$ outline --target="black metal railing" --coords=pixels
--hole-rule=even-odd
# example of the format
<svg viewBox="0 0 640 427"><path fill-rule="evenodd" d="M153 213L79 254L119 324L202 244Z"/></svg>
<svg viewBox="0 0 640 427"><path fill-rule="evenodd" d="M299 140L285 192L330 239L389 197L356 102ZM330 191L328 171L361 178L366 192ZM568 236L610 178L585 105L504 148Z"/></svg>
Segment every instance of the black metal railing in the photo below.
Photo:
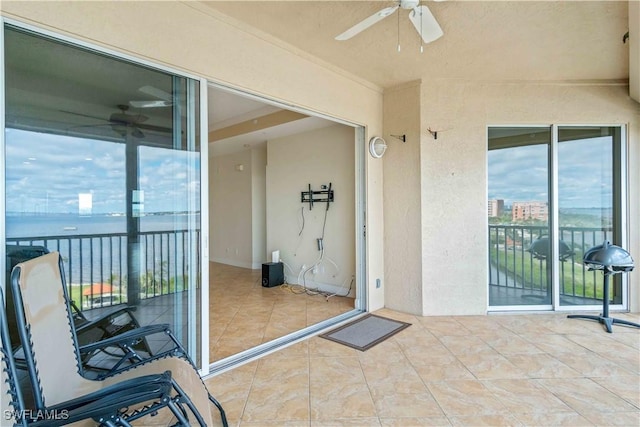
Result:
<svg viewBox="0 0 640 427"><path fill-rule="evenodd" d="M86 309L109 306L127 302L128 271L127 262L128 239L126 233L44 236L7 238L7 245L32 246L41 246L50 251L58 251L63 259L66 283L71 297L81 309ZM189 275L193 274L199 287L200 267L200 231L175 230L173 231L150 231L138 233L139 251L138 279L140 300L186 290L189 285ZM194 259L195 270L189 268L190 259Z"/></svg>
<svg viewBox="0 0 640 427"><path fill-rule="evenodd" d="M489 226L489 285L505 288L519 289L525 291L545 293L550 290L551 272L547 257L551 251L548 239L548 227L528 225L493 225ZM559 262L560 294L564 296L595 299L603 297L598 287L596 272L588 271L582 263L582 256L586 250L612 237L613 228L567 227L559 227L560 238L558 258Z"/></svg>

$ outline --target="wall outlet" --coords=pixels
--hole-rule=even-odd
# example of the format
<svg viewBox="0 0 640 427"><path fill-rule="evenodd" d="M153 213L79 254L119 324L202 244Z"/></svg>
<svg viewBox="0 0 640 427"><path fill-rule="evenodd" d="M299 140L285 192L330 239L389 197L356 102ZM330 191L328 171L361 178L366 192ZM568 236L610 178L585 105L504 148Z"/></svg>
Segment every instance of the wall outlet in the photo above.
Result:
<svg viewBox="0 0 640 427"><path fill-rule="evenodd" d="M312 273L315 274L313 275L318 274L318 267L316 266L314 266L312 270Z"/></svg>

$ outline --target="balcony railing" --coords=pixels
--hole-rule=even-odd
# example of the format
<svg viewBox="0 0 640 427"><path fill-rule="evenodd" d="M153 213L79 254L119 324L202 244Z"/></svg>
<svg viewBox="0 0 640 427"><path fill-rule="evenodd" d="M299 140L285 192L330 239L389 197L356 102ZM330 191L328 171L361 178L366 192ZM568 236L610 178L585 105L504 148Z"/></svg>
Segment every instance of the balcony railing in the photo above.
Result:
<svg viewBox="0 0 640 427"><path fill-rule="evenodd" d="M489 282L492 286L522 290L547 295L551 282L551 270L547 263L547 257L550 250L548 241L540 241L546 238L548 227L523 225L489 225ZM575 297L592 300L603 298L596 272L587 270L581 261L585 251L592 247L612 238L613 228L559 227L560 236L558 260L560 285L560 296Z"/></svg>
<svg viewBox="0 0 640 427"><path fill-rule="evenodd" d="M109 306L128 302L127 291L128 282L127 271L127 233L122 233L101 234L42 236L15 238L7 238L7 245L32 246L43 246L49 251L60 251L64 266L67 286L71 297L81 309L88 309ZM139 232L139 298L144 299L186 290L189 283L189 274L195 271L199 272L201 267L199 247L200 232L187 230ZM194 270L189 269L189 257L196 263ZM194 279L199 282L199 273Z"/></svg>

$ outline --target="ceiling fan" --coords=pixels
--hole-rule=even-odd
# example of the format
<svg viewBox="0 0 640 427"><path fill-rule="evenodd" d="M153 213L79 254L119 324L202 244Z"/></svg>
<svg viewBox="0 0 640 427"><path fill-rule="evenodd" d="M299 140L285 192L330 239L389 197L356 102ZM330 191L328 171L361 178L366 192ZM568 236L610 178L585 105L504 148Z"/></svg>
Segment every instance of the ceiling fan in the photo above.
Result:
<svg viewBox="0 0 640 427"><path fill-rule="evenodd" d="M426 5L420 5L420 0L398 0L396 5L385 8L379 11L353 26L341 34L335 37L335 39L341 41L350 39L356 35L396 12L400 8L410 10L409 18L424 43L429 43L437 39L443 35L443 32L435 18Z"/></svg>
<svg viewBox="0 0 640 427"><path fill-rule="evenodd" d="M144 138L145 135L140 128L156 129L163 129L156 126L148 126L141 124L149 119L147 116L140 114L127 114L129 107L128 105L121 104L116 107L121 111L112 113L107 119L70 111L62 111L69 114L71 114L105 121L108 123L75 126L69 129L87 128L105 126L110 126L112 130L122 137L126 137L129 127L131 130L131 135L136 138Z"/></svg>
<svg viewBox="0 0 640 427"><path fill-rule="evenodd" d="M168 107L173 105L172 95L166 91L150 86L146 85L139 88L139 91L152 96L159 99L153 100L137 100L129 101L129 105L136 108L149 108Z"/></svg>

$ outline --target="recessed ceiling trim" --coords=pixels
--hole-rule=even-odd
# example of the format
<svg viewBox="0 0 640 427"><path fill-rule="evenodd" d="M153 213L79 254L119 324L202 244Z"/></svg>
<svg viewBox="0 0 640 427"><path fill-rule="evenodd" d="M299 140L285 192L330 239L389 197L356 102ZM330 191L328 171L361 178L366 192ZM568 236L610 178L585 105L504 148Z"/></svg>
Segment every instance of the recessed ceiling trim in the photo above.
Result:
<svg viewBox="0 0 640 427"><path fill-rule="evenodd" d="M213 142L241 135L276 126L298 120L309 117L307 115L292 111L282 110L277 112L258 117L220 129L214 130L209 132L209 142Z"/></svg>

